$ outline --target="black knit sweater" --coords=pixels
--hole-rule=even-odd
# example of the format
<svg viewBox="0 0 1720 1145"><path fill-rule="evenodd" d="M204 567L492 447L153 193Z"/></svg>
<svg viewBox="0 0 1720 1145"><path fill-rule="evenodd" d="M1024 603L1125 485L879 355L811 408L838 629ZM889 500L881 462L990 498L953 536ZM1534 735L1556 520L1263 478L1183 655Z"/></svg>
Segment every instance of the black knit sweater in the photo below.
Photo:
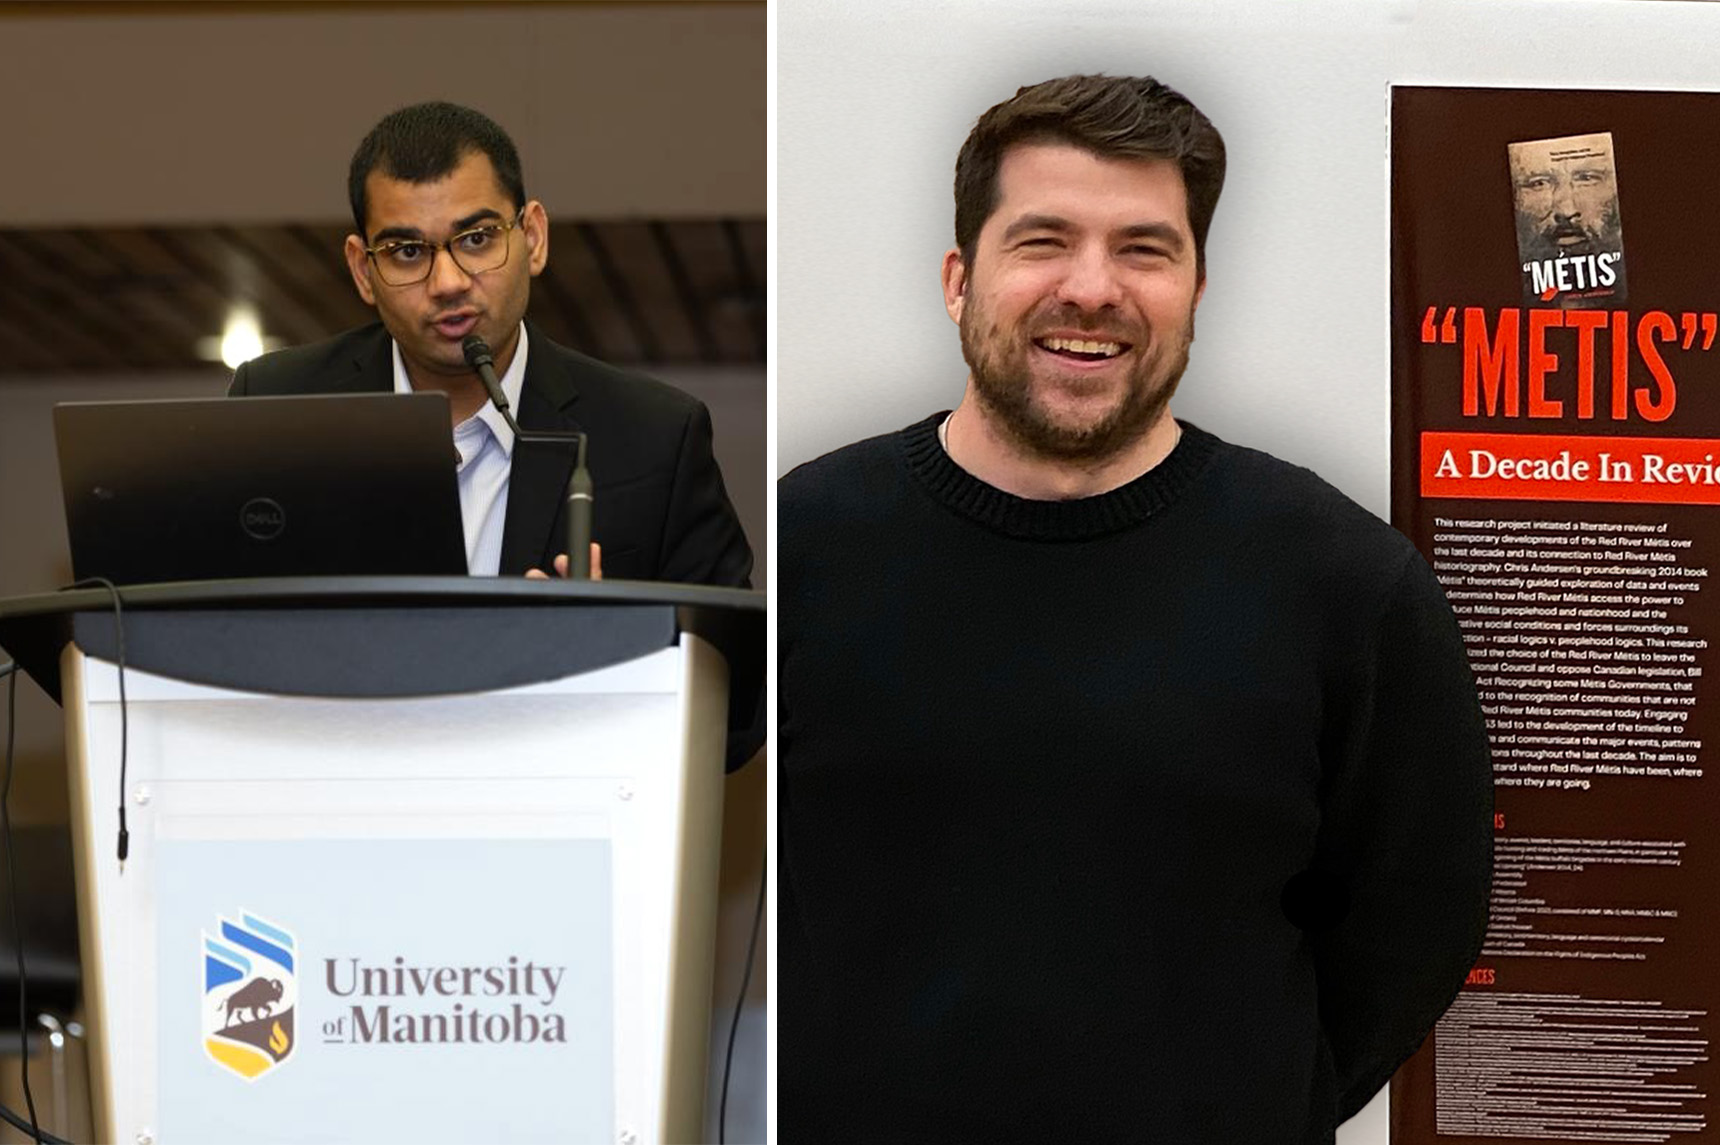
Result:
<svg viewBox="0 0 1720 1145"><path fill-rule="evenodd" d="M1171 456L1134 482L1101 496L1062 502L1021 500L980 482L951 462L936 440L940 414L898 433L856 444L794 470L779 486L780 768L778 1123L782 1142L1164 1141L1178 1143L1325 1142L1419 1044L1464 979L1485 930L1491 859L1491 778L1485 733L1457 626L1428 567L1405 539L1310 473L1188 426Z"/></svg>

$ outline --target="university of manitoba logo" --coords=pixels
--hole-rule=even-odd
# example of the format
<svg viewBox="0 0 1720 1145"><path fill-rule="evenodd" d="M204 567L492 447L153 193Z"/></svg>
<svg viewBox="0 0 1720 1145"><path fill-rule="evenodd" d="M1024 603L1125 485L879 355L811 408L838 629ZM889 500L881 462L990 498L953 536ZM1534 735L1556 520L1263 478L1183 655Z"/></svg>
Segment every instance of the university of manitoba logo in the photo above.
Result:
<svg viewBox="0 0 1720 1145"><path fill-rule="evenodd" d="M214 1062L248 1080L261 1076L288 1058L295 1048L294 1019L298 990L295 969L295 939L291 933L252 914L240 912L240 922L219 918L218 933L202 932L204 960L201 1027L205 1051Z"/></svg>

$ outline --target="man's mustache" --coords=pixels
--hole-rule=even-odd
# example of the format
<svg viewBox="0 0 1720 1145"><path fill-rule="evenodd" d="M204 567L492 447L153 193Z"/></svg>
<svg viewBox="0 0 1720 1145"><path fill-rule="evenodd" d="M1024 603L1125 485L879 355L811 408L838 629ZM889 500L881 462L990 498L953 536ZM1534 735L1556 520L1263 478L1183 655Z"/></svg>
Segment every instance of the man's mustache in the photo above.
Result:
<svg viewBox="0 0 1720 1145"><path fill-rule="evenodd" d="M1047 309L1036 314L1027 325L1030 339L1061 331L1075 331L1088 336L1093 340L1110 341L1139 344L1147 340L1149 332L1135 323L1106 312L1091 312L1064 306Z"/></svg>
<svg viewBox="0 0 1720 1145"><path fill-rule="evenodd" d="M1601 232L1597 229L1569 222L1564 222L1551 226L1542 228L1539 232L1542 241L1552 246L1569 245L1574 240L1599 245L1604 242Z"/></svg>

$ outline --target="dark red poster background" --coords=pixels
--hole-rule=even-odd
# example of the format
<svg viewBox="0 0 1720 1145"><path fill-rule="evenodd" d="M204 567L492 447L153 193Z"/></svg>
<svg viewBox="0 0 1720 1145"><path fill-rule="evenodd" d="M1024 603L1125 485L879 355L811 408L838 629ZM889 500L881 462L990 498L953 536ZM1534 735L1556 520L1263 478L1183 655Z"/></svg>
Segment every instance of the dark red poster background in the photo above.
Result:
<svg viewBox="0 0 1720 1145"><path fill-rule="evenodd" d="M1720 94L1398 87L1391 95L1391 183L1393 519L1432 563L1462 624L1492 736L1497 798L1494 912L1485 950L1453 1008L1392 1085L1392 1140L1399 1145L1481 1145L1502 1140L1664 1142L1720 1135L1714 1099L1720 1076L1711 1052L1720 1002L1720 794L1714 775L1720 720L1712 644L1720 643L1720 593L1707 574L1720 564L1720 233L1710 224L1720 165ZM1525 300L1508 143L1611 132L1627 290L1585 311Z"/></svg>

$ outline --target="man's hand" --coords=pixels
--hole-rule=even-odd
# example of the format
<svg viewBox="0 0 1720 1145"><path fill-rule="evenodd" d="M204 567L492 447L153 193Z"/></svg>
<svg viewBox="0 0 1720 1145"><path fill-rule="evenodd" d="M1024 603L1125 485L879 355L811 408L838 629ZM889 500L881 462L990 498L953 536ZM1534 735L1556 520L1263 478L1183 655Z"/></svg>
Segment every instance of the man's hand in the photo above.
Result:
<svg viewBox="0 0 1720 1145"><path fill-rule="evenodd" d="M596 541L590 544L591 580L602 580L601 547ZM554 558L553 565L556 575L565 579L568 575L569 559L568 554L561 554ZM524 575L529 579L549 579L548 574L537 568L531 568Z"/></svg>

